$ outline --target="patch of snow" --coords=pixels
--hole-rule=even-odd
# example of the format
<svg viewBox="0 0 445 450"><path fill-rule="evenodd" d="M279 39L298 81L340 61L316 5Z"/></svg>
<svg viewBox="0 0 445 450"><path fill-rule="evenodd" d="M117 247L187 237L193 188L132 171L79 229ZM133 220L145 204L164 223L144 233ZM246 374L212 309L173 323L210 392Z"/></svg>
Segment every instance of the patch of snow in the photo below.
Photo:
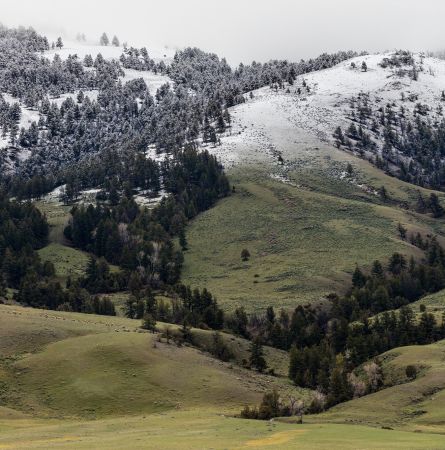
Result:
<svg viewBox="0 0 445 450"><path fill-rule="evenodd" d="M161 86L167 83L173 84L172 80L167 76L159 74L149 71L139 71L132 69L123 69L125 73L125 77L122 77L122 81L125 83L132 80L142 78L145 82L148 88L151 95L154 95Z"/></svg>
<svg viewBox="0 0 445 450"><path fill-rule="evenodd" d="M79 94L80 90L76 90L72 93L67 93L63 94L56 98L53 97L49 99L51 103L55 103L59 108L67 98L72 98L77 104L77 95ZM85 96L90 98L90 100L97 100L98 95L99 91L97 90L83 90L83 92Z"/></svg>
<svg viewBox="0 0 445 450"><path fill-rule="evenodd" d="M107 60L119 59L124 50L123 47L92 45L74 41L64 41L64 45L62 49L56 48L44 52L44 56L52 60L57 53L63 61L71 55L76 55L82 61L86 55L91 55L94 59L99 53Z"/></svg>
<svg viewBox="0 0 445 450"><path fill-rule="evenodd" d="M162 199L168 195L167 191L161 190L157 196L153 197L147 196L148 192L140 191L137 195L133 196L135 201L138 205L147 207L152 208L159 204Z"/></svg>
<svg viewBox="0 0 445 450"><path fill-rule="evenodd" d="M46 203L61 203L60 198L64 190L66 185L62 185L57 187L42 198L42 201Z"/></svg>
<svg viewBox="0 0 445 450"><path fill-rule="evenodd" d="M145 153L145 155L147 159L149 158L155 161L156 162L161 163L165 161L165 160L169 158L169 155L166 153L158 153L155 146L151 144L151 147L150 145Z"/></svg>
<svg viewBox="0 0 445 450"><path fill-rule="evenodd" d="M34 120L37 124L39 120L39 111L25 107L18 99L7 93L2 93L3 97L6 102L10 105L17 103L21 106L21 116L19 124L19 128L23 128L28 129Z"/></svg>

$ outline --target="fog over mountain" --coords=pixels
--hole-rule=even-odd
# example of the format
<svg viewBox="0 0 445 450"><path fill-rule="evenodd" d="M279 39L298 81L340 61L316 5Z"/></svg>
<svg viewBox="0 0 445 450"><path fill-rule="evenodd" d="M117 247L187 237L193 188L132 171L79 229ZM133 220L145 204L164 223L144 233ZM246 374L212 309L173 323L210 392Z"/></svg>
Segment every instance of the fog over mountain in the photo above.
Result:
<svg viewBox="0 0 445 450"><path fill-rule="evenodd" d="M217 1L213 0L197 0L161 2L129 0L125 2L109 0L104 8L103 2L93 2L85 0L56 2L49 0L38 1L22 0L2 2L1 20L8 26L33 25L38 31L52 35L74 36L78 32L83 32L91 39L98 39L98 29L117 34L124 40L136 44L144 44L148 42L176 47L195 46L226 56L230 63L258 61L266 61L272 58L286 58L293 60L315 56L325 51L330 52L342 49L377 51L396 48L409 48L413 50L438 49L445 40L442 19L445 13L445 4L436 0L426 0L421 2L414 0L366 0L358 2L351 0L341 0L334 2L327 0L302 1L298 0L278 0L274 2L238 0Z"/></svg>

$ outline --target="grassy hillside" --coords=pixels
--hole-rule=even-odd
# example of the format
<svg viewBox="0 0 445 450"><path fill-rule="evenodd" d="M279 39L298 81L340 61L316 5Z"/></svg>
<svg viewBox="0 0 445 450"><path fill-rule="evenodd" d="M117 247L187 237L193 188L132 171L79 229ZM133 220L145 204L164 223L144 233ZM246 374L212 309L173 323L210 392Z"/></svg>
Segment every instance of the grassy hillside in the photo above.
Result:
<svg viewBox="0 0 445 450"><path fill-rule="evenodd" d="M327 168L294 171L289 174L291 184L268 178L265 168L236 169L231 172L231 180L236 190L234 194L194 220L188 230L189 250L185 254L184 282L208 288L228 310L243 304L249 311L263 309L269 305L291 307L302 302L312 301L331 291L341 291L347 286L356 263L366 267L377 259L384 261L395 251L419 257L421 253L408 243L400 240L396 228L400 221L411 231L419 231L424 234L441 232L442 223L401 208L399 202L414 201L416 193L404 183L376 172L366 162L354 159L362 178L366 177L378 187L385 181L393 201L383 205L375 195L367 193L354 184L329 176L327 171L343 163L329 164ZM241 262L240 253L246 247L252 256L248 262Z"/></svg>
<svg viewBox="0 0 445 450"><path fill-rule="evenodd" d="M445 411L443 407L445 400L445 340L431 345L423 346L412 346L395 349L382 355L386 383L394 385L376 393L339 405L322 415L312 418L318 422L323 421L351 423L355 424L393 427L428 432L445 433ZM415 365L418 370L418 377L413 381L409 381L406 376L405 371L407 365ZM445 446L445 437L442 436L443 444Z"/></svg>
<svg viewBox="0 0 445 450"><path fill-rule="evenodd" d="M258 404L264 392L275 388L285 397L290 394L309 401L310 393L294 387L287 378L288 353L270 348L264 349L268 365L277 376L256 373L242 367L249 356L249 342L225 333L220 335L234 356L232 363L220 362L209 355L213 339L212 331L192 330L195 348L160 342L157 336L139 330L140 322L120 317L107 317L50 311L0 305L0 448L145 448L192 449L199 448L362 449L443 448L445 417L441 406L445 399L445 343L392 350L383 356L386 380L394 385L378 393L340 405L323 415L308 417L304 424L244 420L234 417L245 404ZM283 175L280 168L268 166L233 169L230 173L235 193L195 219L186 233L189 244L184 270L184 282L199 287L207 287L227 310L243 304L250 313L272 305L278 308L314 300L331 291L341 292L347 286L356 263L366 267L376 259L384 261L395 251L420 257L419 250L398 238L396 227L400 221L411 231L442 236L443 222L419 215L406 208L415 202L417 189L381 173L367 163L335 150L322 147L315 168L294 161L283 182L268 175ZM70 209L53 202L38 204L51 223L50 244L40 251L42 258L52 260L62 282L70 275L82 275L89 255L68 246L62 234ZM443 292L424 298L412 307L419 309L420 302L439 314L445 303ZM408 383L404 371L409 363L419 367L419 378ZM385 184L391 201L383 203L371 190ZM354 163L354 178L348 181L339 177L349 160ZM119 293L111 296L120 312L129 293ZM244 247L251 253L250 261L242 262L239 255ZM177 326L158 323L158 329L177 331Z"/></svg>
<svg viewBox="0 0 445 450"><path fill-rule="evenodd" d="M31 412L39 416L91 416L96 417L160 411L178 408L200 406L226 408L246 404L256 404L265 390L275 387L281 391L297 391L286 378L271 377L218 361L206 354L192 348L159 342L155 335L139 332L139 321L113 317L104 317L0 306L0 315L2 323L0 345L2 360L0 376L2 405L24 412ZM287 355L282 352L275 357L271 348L266 354L271 366L275 365L277 372L284 372L287 365Z"/></svg>
<svg viewBox="0 0 445 450"><path fill-rule="evenodd" d="M445 312L445 289L434 294L429 295L412 304L413 310L419 311L420 305L424 305L427 311L439 315L443 312Z"/></svg>
<svg viewBox="0 0 445 450"><path fill-rule="evenodd" d="M443 436L428 433L429 424L442 421L439 399L436 408L429 408L422 434L332 423L311 423L323 416L316 416L303 425L244 420L233 417L245 403L258 404L263 391L276 388L284 394L291 391L298 396L305 393L292 387L286 379L261 375L227 363L220 362L193 348L159 343L152 334L138 332L139 322L121 318L58 312L0 305L0 399L0 448L82 448L132 449L259 448L351 449L404 448L440 448ZM266 348L266 358L279 372L287 366L287 354ZM223 339L242 355L247 351L247 342L224 334ZM428 357L432 364L442 356L445 346L438 344ZM211 332L192 330L196 338L202 345L211 338ZM445 379L438 367L432 380ZM334 416L322 419L328 421L348 421L341 417ZM434 386L431 379L426 379L428 386ZM399 366L408 363L402 359ZM160 324L161 329L168 325Z"/></svg>
<svg viewBox="0 0 445 450"><path fill-rule="evenodd" d="M43 202L37 202L37 206L46 216L50 227L49 244L38 252L42 260L47 260L53 262L58 278L64 282L69 275L75 277L83 274L88 261L88 255L84 252L69 246L63 235L63 231L69 218L69 213L70 207L62 205L55 201Z"/></svg>
<svg viewBox="0 0 445 450"><path fill-rule="evenodd" d="M48 245L38 251L42 260L48 260L54 264L56 275L62 283L66 281L67 277L78 277L83 275L88 262L89 254L73 247L70 244L65 238L63 233L70 217L70 212L71 206L64 205L53 199L37 202L36 205L46 216L50 227L49 240ZM110 264L111 271L116 271L120 268Z"/></svg>

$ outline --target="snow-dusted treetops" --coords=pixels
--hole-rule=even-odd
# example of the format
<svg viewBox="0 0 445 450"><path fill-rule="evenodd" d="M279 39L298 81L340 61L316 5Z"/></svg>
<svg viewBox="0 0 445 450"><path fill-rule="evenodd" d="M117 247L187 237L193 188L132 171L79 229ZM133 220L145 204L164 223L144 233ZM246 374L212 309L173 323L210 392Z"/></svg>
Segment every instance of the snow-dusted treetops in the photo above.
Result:
<svg viewBox="0 0 445 450"><path fill-rule="evenodd" d="M177 52L172 59L151 58L147 49L122 47L120 57L115 58L86 54L81 58L75 52L68 54L59 40L53 51L47 39L31 29L14 29L0 28L0 125L3 150L1 154L2 178L7 182L10 175L19 173L23 179L39 175L51 175L51 185L65 183L68 173L80 173L79 168L94 167L96 159L105 153L132 154L161 153L171 154L188 146L195 148L202 142L218 143L220 133L230 127L229 107L245 101L245 93L264 86L275 84L282 87L293 83L299 74L330 67L355 55L351 52L343 52L333 55L323 55L314 60L291 63L287 61L274 61L264 64L240 65L235 71L222 59L213 54L190 48ZM84 187L96 182L86 176L79 183ZM147 78L158 81L158 89L153 93L148 88L155 86ZM159 86L159 80L169 81Z"/></svg>
<svg viewBox="0 0 445 450"><path fill-rule="evenodd" d="M369 92L364 89L349 98L349 106L342 115L349 123L343 130L341 126L335 129L334 136L336 145L368 158L380 168L408 182L443 190L445 179L445 123L443 115L443 107L445 103L445 68L443 61L420 54L414 55L406 51L398 51L374 62L375 71L380 71L381 76L386 78L379 88ZM349 69L367 71L369 67L358 68L353 61ZM442 59L440 54L436 55Z"/></svg>
<svg viewBox="0 0 445 450"><path fill-rule="evenodd" d="M317 107L313 117L329 129L322 130L327 140L346 150L368 158L380 168L413 183L440 188L444 186L445 127L441 112L445 95L436 89L431 93L430 84L418 80L424 76L435 76L435 69L424 63L425 56L402 52L384 55L371 55L342 52L296 63L275 60L267 63L240 64L235 70L223 59L195 48L187 48L169 57L159 52L119 45L117 38L108 43L101 37L101 47L83 45L67 49L61 39L51 44L32 29L9 29L2 27L0 33L0 180L14 191L14 181L45 177L44 186L33 189L38 193L75 179L79 189L98 187L109 175L138 179L129 172L141 161L152 171L162 173L161 166L178 152L187 148L198 149L204 144L219 145L222 134L231 128L230 108L250 100L248 93L266 87L307 101L295 115L302 124L311 119L311 106Z"/></svg>

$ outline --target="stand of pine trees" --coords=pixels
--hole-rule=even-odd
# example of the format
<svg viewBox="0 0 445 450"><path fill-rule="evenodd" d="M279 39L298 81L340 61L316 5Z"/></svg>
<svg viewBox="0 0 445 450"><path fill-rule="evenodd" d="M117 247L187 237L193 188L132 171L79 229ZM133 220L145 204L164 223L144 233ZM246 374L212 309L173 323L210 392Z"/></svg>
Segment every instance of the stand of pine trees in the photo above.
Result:
<svg viewBox="0 0 445 450"><path fill-rule="evenodd" d="M0 286L4 287L19 288L23 278L28 272L32 272L39 276L50 275L55 271L51 264L42 262L36 250L45 246L47 242L49 229L46 219L33 205L9 200L5 193L0 191Z"/></svg>
<svg viewBox="0 0 445 450"><path fill-rule="evenodd" d="M49 227L45 217L40 213L38 209L29 203L20 203L16 201L11 201L4 193L0 193L0 298L6 297L6 288L15 289L14 299L19 302L33 307L74 311L101 314L115 314L113 304L107 299L93 297L78 285L74 284L67 289L62 288L59 282L55 281L55 275L54 266L49 261L42 261L36 250L40 249L47 244Z"/></svg>
<svg viewBox="0 0 445 450"><path fill-rule="evenodd" d="M332 66L355 55L351 52L340 52L332 55L324 54L312 60L291 63L287 61L273 61L263 64L240 65L234 71L226 62L215 55L191 48L177 52L171 64L155 63L146 49L125 48L120 60L106 60L99 54L94 59L88 54L82 61L74 54L63 60L56 54L51 60L42 53L50 48L47 38L38 35L34 30L21 28L16 30L0 27L0 51L4 56L0 74L0 89L17 100L11 105L0 95L0 130L11 146L10 151L2 153L0 160L0 182L26 197L39 196L57 186L69 182L69 168L79 164L81 170L89 171L95 157L102 161L110 151L122 158L129 154L143 152L152 144L158 152L167 153L178 151L188 146L197 147L201 142L217 145L219 135L232 125L228 107L244 101L244 94L254 89L269 85L284 87L286 83L293 83L298 75ZM120 79L128 68L138 70L148 70L170 76L175 85L164 84L156 93L150 93L142 78L123 83ZM21 105L38 111L40 118L27 129L19 129ZM15 159L15 152L30 149L30 157L26 159ZM72 94L59 105L51 100L64 94ZM86 91L97 90L97 100L92 100ZM36 177L46 176L48 183L41 183ZM27 186L25 180L33 180ZM84 175L83 186L88 178Z"/></svg>
<svg viewBox="0 0 445 450"><path fill-rule="evenodd" d="M310 412L317 412L354 397L366 394L380 388L382 379L378 376L379 368L378 355L399 346L429 344L445 338L445 314L439 323L431 313L424 311L418 320L409 304L428 294L445 288L445 253L435 238L421 240L426 255L422 262L408 261L400 254L393 254L385 268L379 261L375 262L370 273L365 275L358 267L353 273L352 286L347 295L342 297L332 294L319 306L298 306L291 315L282 309L278 317L270 306L264 316L251 316L244 328L248 335L255 336L255 342L290 351L289 377L299 386L317 390L318 394L309 408ZM365 367L366 376L361 378L358 369L364 362L374 360ZM233 322L228 321L227 325L235 329ZM412 236L412 240L418 243L418 237Z"/></svg>

